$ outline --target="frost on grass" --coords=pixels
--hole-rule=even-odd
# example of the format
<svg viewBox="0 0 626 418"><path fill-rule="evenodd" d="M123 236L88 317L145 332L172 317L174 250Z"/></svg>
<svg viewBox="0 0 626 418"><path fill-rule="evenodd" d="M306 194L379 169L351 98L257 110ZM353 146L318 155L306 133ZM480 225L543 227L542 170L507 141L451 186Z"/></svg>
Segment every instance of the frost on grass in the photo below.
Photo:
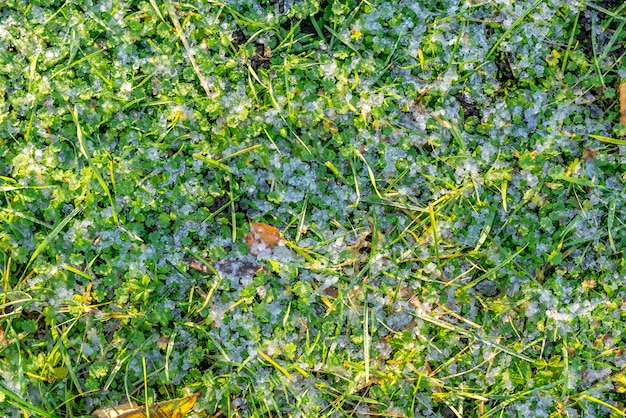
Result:
<svg viewBox="0 0 626 418"><path fill-rule="evenodd" d="M71 303L94 303L92 329L79 331L66 348L89 358L87 389L104 385L112 364L120 360L136 382L142 377L142 357L125 358L123 352L143 353L156 393L168 384L202 386L212 414L228 406L244 413L259 410L259 396L274 400L277 413L291 407L314 416L338 407L338 399L362 413L438 416L448 404L472 412L473 401L456 397L459 391L515 397L505 412L550 416L563 390L536 397L519 395L562 378L559 370L542 371L529 379L520 360L458 333L458 328L557 365L565 349L571 348L568 390L590 390L594 397L612 404L617 398L605 382L625 360L611 352L621 337L622 264L614 249L623 247L622 148L593 141L589 134L610 135L611 104L599 93L622 75L610 46L620 44L605 15L578 2L505 1L479 4L454 2L334 3L326 21L315 2L238 1L218 10L211 5L175 4L195 58L215 95L207 99L170 24L161 20L148 2L135 7L115 0L78 6L68 3L61 14L38 5L20 13L3 8L0 38L10 48L0 57L5 72L0 133L11 141L0 148L0 174L24 189L3 192L11 210L1 212L13 225L0 231L1 249L22 266L54 226L78 204L87 206L42 252L20 290L34 293L27 312L46 314L46 324L75 320L85 325L87 315ZM244 239L249 222L265 222L284 231L283 241L274 247L258 241L250 257ZM78 108L93 168L76 152L75 129L65 111L65 102ZM187 270L181 262L190 251L211 259L220 276ZM568 43L580 8L579 28L594 37L590 50ZM606 411L596 404L577 398L567 413L601 416ZM266 61L252 72L249 47L269 50ZM367 345L372 374L368 388L353 385L362 380ZM453 402L431 397L443 377ZM364 392L379 404L355 405L350 396ZM448 330L415 317L433 316L457 327ZM65 29L58 34L32 29L48 21ZM258 355L260 349L291 374L292 380ZM307 12L334 30L309 28ZM97 170L113 195L110 201L92 170ZM412 385L427 375L433 380L430 389ZM86 276L68 274L62 265L81 270ZM108 357L99 357L108 340L125 344L106 346ZM156 371L168 361L169 378ZM110 399L122 396L113 381ZM86 401L88 405L103 401L101 393ZM596 81L596 65L607 68ZM105 29L108 39L91 39ZM65 283L50 286L60 276Z"/></svg>

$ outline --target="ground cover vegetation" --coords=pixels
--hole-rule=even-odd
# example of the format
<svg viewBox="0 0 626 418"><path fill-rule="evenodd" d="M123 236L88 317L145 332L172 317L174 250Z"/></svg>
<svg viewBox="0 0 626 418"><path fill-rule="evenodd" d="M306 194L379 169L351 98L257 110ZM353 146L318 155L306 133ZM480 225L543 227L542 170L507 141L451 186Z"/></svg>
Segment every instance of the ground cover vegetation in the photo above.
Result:
<svg viewBox="0 0 626 418"><path fill-rule="evenodd" d="M620 84L626 76L624 54L626 7L619 1L302 0L165 1L149 0L7 0L0 7L0 410L3 416L75 417L131 400L148 405L199 393L191 416L342 416L589 417L624 416L626 383L625 316L626 127L620 124Z"/></svg>

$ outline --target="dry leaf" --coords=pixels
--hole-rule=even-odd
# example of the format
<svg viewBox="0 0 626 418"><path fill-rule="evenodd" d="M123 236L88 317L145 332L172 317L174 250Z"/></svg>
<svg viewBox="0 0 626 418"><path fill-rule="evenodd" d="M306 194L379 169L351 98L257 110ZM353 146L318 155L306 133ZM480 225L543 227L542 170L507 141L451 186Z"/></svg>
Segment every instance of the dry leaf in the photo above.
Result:
<svg viewBox="0 0 626 418"><path fill-rule="evenodd" d="M253 261L241 260L221 260L214 263L215 268L222 274L228 276L236 276L241 278L252 277L263 268L261 265Z"/></svg>
<svg viewBox="0 0 626 418"><path fill-rule="evenodd" d="M245 241L248 246L250 254L256 257L264 253L272 251L275 246L280 240L280 233L278 229L265 223L259 222L250 222L250 232L245 236Z"/></svg>
<svg viewBox="0 0 626 418"><path fill-rule="evenodd" d="M598 155L598 151L597 150L589 149L585 149L583 155L583 160L586 162L594 158Z"/></svg>
<svg viewBox="0 0 626 418"><path fill-rule="evenodd" d="M620 84L619 89L620 114L620 123L624 125L626 125L626 82Z"/></svg>
<svg viewBox="0 0 626 418"><path fill-rule="evenodd" d="M328 296L334 299L335 299L338 297L339 293L337 287L332 286L326 287L328 288L323 289L323 293Z"/></svg>
<svg viewBox="0 0 626 418"><path fill-rule="evenodd" d="M208 259L204 260L214 267L220 274L230 276L237 276L243 278L252 277L263 268L263 266L253 261L233 259L220 260L215 263ZM208 274L215 272L210 267L194 258L186 258L181 260L191 268Z"/></svg>
<svg viewBox="0 0 626 418"><path fill-rule="evenodd" d="M191 410L200 394L200 391L195 394L190 396L157 403L149 406L149 416L152 418L183 418L187 412ZM131 404L124 404L114 407L99 409L93 412L92 415L99 418L147 418L148 414L146 410L146 406L139 406Z"/></svg>
<svg viewBox="0 0 626 418"><path fill-rule="evenodd" d="M135 403L125 403L112 407L95 410L91 415L100 418L118 418L125 414L136 410L140 407Z"/></svg>

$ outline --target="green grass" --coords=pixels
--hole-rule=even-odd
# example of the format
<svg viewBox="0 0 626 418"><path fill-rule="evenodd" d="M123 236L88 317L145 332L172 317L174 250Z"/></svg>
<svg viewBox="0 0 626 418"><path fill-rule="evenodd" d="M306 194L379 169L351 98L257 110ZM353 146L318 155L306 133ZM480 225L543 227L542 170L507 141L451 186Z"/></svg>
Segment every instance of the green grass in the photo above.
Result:
<svg viewBox="0 0 626 418"><path fill-rule="evenodd" d="M190 416L302 416L625 417L626 361L623 342L626 294L625 127L619 124L618 86L626 78L624 5L618 2L517 1L513 2L269 1L120 1L85 2L45 0L35 2L7 1L0 10L0 416L76 417L130 401L146 405L201 393ZM253 221L279 228L283 241L257 259L249 254L245 239ZM189 266L194 258L205 267L202 272Z"/></svg>

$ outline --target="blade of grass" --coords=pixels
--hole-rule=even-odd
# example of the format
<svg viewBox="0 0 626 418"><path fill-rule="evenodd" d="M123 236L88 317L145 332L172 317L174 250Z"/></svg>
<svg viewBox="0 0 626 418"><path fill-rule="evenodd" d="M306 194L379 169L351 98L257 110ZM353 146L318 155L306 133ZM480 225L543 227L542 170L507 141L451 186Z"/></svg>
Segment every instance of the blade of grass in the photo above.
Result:
<svg viewBox="0 0 626 418"><path fill-rule="evenodd" d="M54 187L55 186L47 185L41 185L37 186L0 186L0 192L5 192L18 190L31 189L42 189Z"/></svg>
<svg viewBox="0 0 626 418"><path fill-rule="evenodd" d="M6 297L13 294L17 294L17 292L4 292L2 296L4 300L0 304L0 319L12 316L19 316L23 310L25 303L33 300L30 296L25 298L17 299L7 302L6 301ZM13 306L13 305L17 306L9 312L4 314L6 308ZM6 281L5 284L6 287Z"/></svg>
<svg viewBox="0 0 626 418"><path fill-rule="evenodd" d="M267 361L278 370L283 374L291 381L291 377L287 370L273 360L270 356L265 353L259 348L257 348L257 352Z"/></svg>
<svg viewBox="0 0 626 418"><path fill-rule="evenodd" d="M155 1L156 0L149 0L150 4L159 18L160 20L164 22L165 20L158 6Z"/></svg>
<svg viewBox="0 0 626 418"><path fill-rule="evenodd" d="M591 137L597 140L608 143L616 145L626 145L626 140L616 139L608 137L597 135L588 135Z"/></svg>
<svg viewBox="0 0 626 418"><path fill-rule="evenodd" d="M370 369L369 371L370 363L370 349L371 339L369 333L369 319L368 296L368 290L366 286L364 289L364 294L363 309L364 313L363 328L363 357L365 377L365 382L369 384Z"/></svg>
<svg viewBox="0 0 626 418"><path fill-rule="evenodd" d="M48 418L56 418L56 415L50 413L25 400L22 396L16 394L0 383L0 393L4 395L5 399L7 399L8 403L21 410L21 412L29 411L41 417Z"/></svg>
<svg viewBox="0 0 626 418"><path fill-rule="evenodd" d="M517 358L534 364L537 361L510 348L490 340L489 338L485 338L471 331L469 331L440 319L423 314L416 310L413 314L417 317L436 326L456 332L469 338L472 338L484 345L492 347Z"/></svg>
<svg viewBox="0 0 626 418"><path fill-rule="evenodd" d="M60 338L58 341L59 347L59 351L69 375L70 379L77 389L79 394L85 394L80 384L80 382L75 370L70 360L70 354L67 350L62 340Z"/></svg>
<svg viewBox="0 0 626 418"><path fill-rule="evenodd" d="M604 189L606 189L606 187L599 184L594 183L590 180L585 178L575 177L562 173L556 173L550 175L552 179L557 180L561 180L570 183L585 187Z"/></svg>
<svg viewBox="0 0 626 418"><path fill-rule="evenodd" d="M253 151L263 146L263 144L256 144L249 147L240 150L226 156L218 160L218 162L224 161L234 157L248 152Z"/></svg>
<svg viewBox="0 0 626 418"><path fill-rule="evenodd" d="M609 242L612 250L615 252L617 252L613 237L612 231L615 218L616 202L615 195L609 203L609 210L607 218L607 226Z"/></svg>
<svg viewBox="0 0 626 418"><path fill-rule="evenodd" d="M82 130L79 119L78 111L75 105L73 109L68 104L68 108L72 116L75 126L76 126L77 136L81 153L86 160L93 173L109 200L111 207L113 220L118 227L120 224L115 207L112 195L106 183L95 166L88 151L88 148L84 139Z"/></svg>
<svg viewBox="0 0 626 418"><path fill-rule="evenodd" d="M296 244L300 240L304 226L305 218L307 210L307 205L309 197L309 193L307 193L304 200L299 223L298 228L296 233L295 242Z"/></svg>
<svg viewBox="0 0 626 418"><path fill-rule="evenodd" d="M165 2L170 18L172 21L179 37L187 53L187 55L198 78L201 85L209 98L213 98L214 96L209 87L207 82L195 60L192 50L185 35L178 18L175 10L170 0L165 0Z"/></svg>
<svg viewBox="0 0 626 418"><path fill-rule="evenodd" d="M0 305L3 315L4 313L4 308L3 306L6 302L7 297L7 293L9 289L9 283L11 264L11 257L8 257L4 263L4 268L1 273L2 273L3 291L1 295L2 299L0 301Z"/></svg>
<svg viewBox="0 0 626 418"><path fill-rule="evenodd" d="M263 130L266 135L276 151L277 151L280 156L282 157L283 155L282 153L269 133L266 128L263 128Z"/></svg>
<svg viewBox="0 0 626 418"><path fill-rule="evenodd" d="M30 266L37 257L76 215L82 211L83 211L84 207L82 205L77 207L60 222L53 229L37 247L31 256L27 264L24 269L21 277L20 278L20 282L23 280Z"/></svg>
<svg viewBox="0 0 626 418"><path fill-rule="evenodd" d="M535 0L511 25L496 41L485 56L485 61L487 61L496 51L500 45L523 21L543 0Z"/></svg>
<svg viewBox="0 0 626 418"><path fill-rule="evenodd" d="M320 23L316 20L314 16L310 16L309 19L313 26L316 32L319 37L319 39L325 42L326 42L326 40L321 29ZM298 22L301 23L301 22L302 21Z"/></svg>
<svg viewBox="0 0 626 418"><path fill-rule="evenodd" d="M556 386L563 384L562 378L559 381L542 386L531 389L523 392L517 393L507 399L500 399L496 406L485 413L480 418L487 418L496 415L496 414L501 417L506 416L503 412L508 406L518 400L527 398L531 395L535 395L539 393L547 393L548 390Z"/></svg>
<svg viewBox="0 0 626 418"><path fill-rule="evenodd" d="M606 86L602 72L602 70L600 67L599 58L597 52L597 45L596 36L590 36L592 48L593 58L593 66L599 78L603 88L606 88ZM597 22L592 21L592 30L591 28L592 33L596 33L596 28Z"/></svg>
<svg viewBox="0 0 626 418"><path fill-rule="evenodd" d="M382 68L378 73L371 83L371 85L376 85L378 82L386 73L391 67L391 62L394 55L401 39L403 39L404 31L402 31L399 35L394 44L391 51L388 56Z"/></svg>
<svg viewBox="0 0 626 418"><path fill-rule="evenodd" d="M67 264L63 264L62 267L67 270L84 278L88 280L88 281L92 281L94 279L93 278L84 272L74 267Z"/></svg>
<svg viewBox="0 0 626 418"><path fill-rule="evenodd" d="M301 256L308 262L312 264L316 264L316 259L307 252L307 250L300 247L296 244L290 241L285 239L285 244L288 246Z"/></svg>
<svg viewBox="0 0 626 418"><path fill-rule="evenodd" d="M603 13L617 20L622 21L626 21L626 17L620 15L592 2L586 2L586 5ZM624 5L623 4L620 8L620 9L624 7Z"/></svg>
<svg viewBox="0 0 626 418"><path fill-rule="evenodd" d="M267 88L271 100L274 106L278 111L278 115L283 121L287 126L292 135L293 135L304 149L311 155L314 155L309 147L300 137L296 132L293 127L291 123L283 116L284 110L283 108L276 99L275 96L272 84L270 79L268 77Z"/></svg>
<svg viewBox="0 0 626 418"><path fill-rule="evenodd" d="M349 28L356 15L363 4L367 2L361 0L350 12L342 24L340 29L337 31L340 33L344 31L345 29ZM334 51L334 47L336 39L338 39L341 41L335 34L331 32L334 36L330 41L328 51ZM321 39L324 39L322 35L320 30L315 26L317 22L314 21L314 19L311 19Z"/></svg>
<svg viewBox="0 0 626 418"><path fill-rule="evenodd" d="M54 73L52 74L52 78L55 78L60 74L68 69L80 64L80 63L84 61L89 60L94 57L105 52L105 50L103 49L99 49L87 55L80 59L69 64L65 67L60 69ZM108 81L111 85L112 87L112 82Z"/></svg>
<svg viewBox="0 0 626 418"><path fill-rule="evenodd" d="M519 250L504 260L496 266L490 269L476 279L462 287L462 290L467 290L473 287L480 282L485 279L491 276L496 274L500 269L509 263L513 260L527 248L528 243Z"/></svg>
<svg viewBox="0 0 626 418"><path fill-rule="evenodd" d="M373 171L364 157L361 152L357 149L353 147L353 150L356 155L363 161L367 169L368 175L372 184L372 186L377 196L382 200L383 198L379 192L377 188L377 186L375 176Z"/></svg>
<svg viewBox="0 0 626 418"><path fill-rule="evenodd" d="M439 268L441 268L441 262L439 254L439 241L437 231L437 223L434 208L431 202L428 207L429 217L431 225L431 229L433 237L433 242L436 261Z"/></svg>
<svg viewBox="0 0 626 418"><path fill-rule="evenodd" d="M123 366L123 365L127 363L128 359L133 355L126 353L129 347L125 346L117 353L113 368L109 372L107 380L103 386L103 390L108 390L111 385L115 379L115 378Z"/></svg>
<svg viewBox="0 0 626 418"><path fill-rule="evenodd" d="M354 163L353 162L349 162L353 176L356 197L356 201L350 205L348 206L351 207L358 207L359 203L361 199L359 183L358 184L358 179Z"/></svg>
<svg viewBox="0 0 626 418"><path fill-rule="evenodd" d="M504 213L508 212L507 199L507 190L508 182L507 180L503 180L501 186L501 190L500 188L502 202Z"/></svg>
<svg viewBox="0 0 626 418"><path fill-rule="evenodd" d="M583 394L580 399L585 399L603 406L609 409L618 416L626 417L626 411L624 411L608 403L588 394Z"/></svg>
<svg viewBox="0 0 626 418"><path fill-rule="evenodd" d="M478 241L474 249L474 252L477 252L484 243L488 237L492 227L492 225L496 215L496 211L493 211L490 217L486 221Z"/></svg>
<svg viewBox="0 0 626 418"><path fill-rule="evenodd" d="M86 391L80 394L75 395L70 397L68 397L61 403L57 405L54 409L54 411L56 411L60 410L63 406L68 405L72 405L77 402L75 400L86 395L98 392L100 390L98 389L91 389L93 390ZM67 414L63 415L66 416L70 416Z"/></svg>
<svg viewBox="0 0 626 418"><path fill-rule="evenodd" d="M207 332L207 327L201 325L194 322L186 322L182 324L194 329L199 332L207 336L219 351L225 361L230 362L232 361L220 343L211 334Z"/></svg>
<svg viewBox="0 0 626 418"><path fill-rule="evenodd" d="M193 156L192 157L196 158L208 164L213 167L217 168L224 171L228 173L230 173L230 167L220 162L220 160L216 160L209 157L206 157L200 154L195 153L191 155Z"/></svg>
<svg viewBox="0 0 626 418"><path fill-rule="evenodd" d="M203 257L187 248L184 250L195 258L210 270L215 276L217 278L206 296L202 306L198 309L194 309L192 313L195 312L200 312L205 309L208 304L209 304L213 294L221 282L222 278L221 275L214 266L210 263Z"/></svg>
<svg viewBox="0 0 626 418"><path fill-rule="evenodd" d="M329 26L328 25L324 25L324 27L333 37L331 41L331 45L332 44L334 39L337 39L347 47L353 52L360 58L362 58L362 57L358 50L348 41L343 38L339 33ZM331 48L333 47L329 47L329 49Z"/></svg>
<svg viewBox="0 0 626 418"><path fill-rule="evenodd" d="M177 334L175 330L170 336L169 339L166 349L165 362L164 372L165 374L166 384L170 383L171 381L170 375L169 372L169 363L174 347L175 339Z"/></svg>
<svg viewBox="0 0 626 418"><path fill-rule="evenodd" d="M144 391L144 399L146 418L150 418L151 414L150 411L151 408L149 407L150 403L149 392L148 388L147 367L146 363L145 354L143 350L141 350L142 375L143 379Z"/></svg>
<svg viewBox="0 0 626 418"><path fill-rule="evenodd" d="M567 63L574 39L578 25L580 14L582 10L579 10L576 14L575 20L572 27L569 38L567 47L563 55L561 66L561 73L565 73L567 67Z"/></svg>
<svg viewBox="0 0 626 418"><path fill-rule="evenodd" d="M325 166L337 177L345 184L349 184L347 180L345 178L333 163L329 161L325 161Z"/></svg>
<svg viewBox="0 0 626 418"><path fill-rule="evenodd" d="M564 339L563 342L562 352L563 360L563 380L564 382L569 382L569 356L568 352L567 339ZM566 383L563 386L561 397L562 401L567 398L568 384Z"/></svg>

